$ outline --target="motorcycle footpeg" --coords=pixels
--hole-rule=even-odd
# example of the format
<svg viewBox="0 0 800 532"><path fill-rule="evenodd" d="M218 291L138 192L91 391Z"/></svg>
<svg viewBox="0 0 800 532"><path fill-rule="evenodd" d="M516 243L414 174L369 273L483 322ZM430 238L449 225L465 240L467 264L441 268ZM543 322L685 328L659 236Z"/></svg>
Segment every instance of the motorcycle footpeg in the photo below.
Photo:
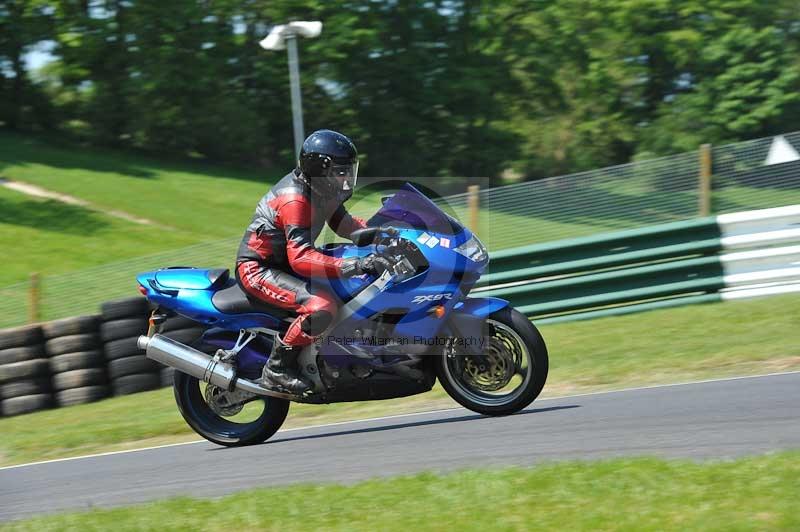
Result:
<svg viewBox="0 0 800 532"><path fill-rule="evenodd" d="M313 391L310 390L305 392L302 394L298 394L294 393L279 385L266 381L262 378L255 381L259 386L267 390L285 395L295 399L303 399L313 395Z"/></svg>

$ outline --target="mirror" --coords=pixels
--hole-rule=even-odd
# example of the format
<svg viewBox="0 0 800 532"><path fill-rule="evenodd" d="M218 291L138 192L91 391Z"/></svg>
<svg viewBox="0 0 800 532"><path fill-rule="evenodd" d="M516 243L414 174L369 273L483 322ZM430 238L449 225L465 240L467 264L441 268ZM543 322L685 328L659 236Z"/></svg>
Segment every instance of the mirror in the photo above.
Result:
<svg viewBox="0 0 800 532"><path fill-rule="evenodd" d="M350 237L353 242L358 246L363 246L367 245L372 244L377 234L379 229L374 227L357 230L351 233Z"/></svg>

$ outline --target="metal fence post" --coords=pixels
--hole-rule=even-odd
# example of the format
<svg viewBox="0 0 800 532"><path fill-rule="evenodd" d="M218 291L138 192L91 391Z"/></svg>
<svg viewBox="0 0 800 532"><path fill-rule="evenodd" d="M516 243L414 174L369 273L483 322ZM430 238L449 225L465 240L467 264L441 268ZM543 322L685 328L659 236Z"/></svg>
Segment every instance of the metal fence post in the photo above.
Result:
<svg viewBox="0 0 800 532"><path fill-rule="evenodd" d="M300 85L299 63L298 58L297 36L292 33L285 38L287 48L290 79L291 101L293 121L293 129L295 149L295 156L298 156L304 140L304 131L302 107L302 99Z"/></svg>
<svg viewBox="0 0 800 532"><path fill-rule="evenodd" d="M40 282L40 277L38 273L34 272L30 276L29 299L29 322L34 323L39 322L41 317L40 302L41 297Z"/></svg>
<svg viewBox="0 0 800 532"><path fill-rule="evenodd" d="M470 185L468 188L468 197L469 223L470 229L474 232L478 233L479 217L479 210L480 204L479 195L480 189L479 185Z"/></svg>
<svg viewBox="0 0 800 532"><path fill-rule="evenodd" d="M712 144L704 144L700 146L699 159L700 166L699 179L699 194L698 199L699 203L698 208L699 216L707 216L711 214L712 210L712 174L713 170L712 151Z"/></svg>

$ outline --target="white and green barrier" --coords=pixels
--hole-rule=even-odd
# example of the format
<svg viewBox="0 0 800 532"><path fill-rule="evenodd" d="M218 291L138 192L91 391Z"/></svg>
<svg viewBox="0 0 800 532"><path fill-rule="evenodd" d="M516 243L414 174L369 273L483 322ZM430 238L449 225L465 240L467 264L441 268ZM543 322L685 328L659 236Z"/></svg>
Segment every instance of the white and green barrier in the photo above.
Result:
<svg viewBox="0 0 800 532"><path fill-rule="evenodd" d="M489 273L482 278L475 292L480 295L508 298L519 310L543 323L593 318L689 304L800 291L800 205L729 214L612 233L505 250L492 254Z"/></svg>

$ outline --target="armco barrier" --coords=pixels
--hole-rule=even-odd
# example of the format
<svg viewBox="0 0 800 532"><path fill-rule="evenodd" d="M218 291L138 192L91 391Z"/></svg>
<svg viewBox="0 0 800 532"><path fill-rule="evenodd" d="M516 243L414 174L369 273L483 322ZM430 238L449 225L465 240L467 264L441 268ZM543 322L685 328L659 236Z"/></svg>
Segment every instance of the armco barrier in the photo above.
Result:
<svg viewBox="0 0 800 532"><path fill-rule="evenodd" d="M715 252L721 249L721 232L714 216L695 220L658 225L636 230L629 230L588 237L575 238L505 250L491 254L489 272L481 277L478 286L482 287L534 279L550 276L570 274L673 258L698 256Z"/></svg>
<svg viewBox="0 0 800 532"><path fill-rule="evenodd" d="M489 273L482 278L476 290L477 294L508 299L521 311L541 323L567 321L628 313L693 303L789 292L800 291L800 245L784 245L800 243L800 205L711 217L601 235L595 237L572 239L503 251L493 254Z"/></svg>

